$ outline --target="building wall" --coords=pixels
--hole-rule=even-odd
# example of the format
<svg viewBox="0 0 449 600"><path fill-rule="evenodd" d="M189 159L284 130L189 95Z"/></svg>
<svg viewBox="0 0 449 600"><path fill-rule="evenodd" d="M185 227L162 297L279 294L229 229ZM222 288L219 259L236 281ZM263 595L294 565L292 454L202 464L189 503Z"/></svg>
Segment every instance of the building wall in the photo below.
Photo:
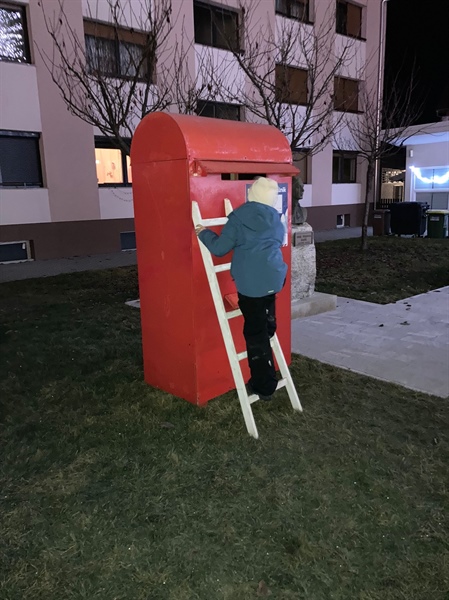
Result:
<svg viewBox="0 0 449 600"><path fill-rule="evenodd" d="M0 241L32 240L36 259L116 251L120 249L120 232L133 230L132 189L127 187L99 188L96 180L94 135L100 132L69 113L44 63L42 53L52 54L52 43L47 32L40 3L26 1L28 28L31 44L31 64L0 62L0 130L41 132L41 156L44 180L43 188L0 189ZM332 184L333 148L331 143L311 158L311 173L302 203L309 208L309 220L315 229L333 229L336 225L337 215L350 214L350 225L358 225L361 221L364 186L364 168L359 164L357 182L352 184ZM377 71L377 50L381 0L356 0L363 7L366 26L366 41L354 40L352 56L340 74L347 77L362 77L368 88L375 90ZM204 47L191 43L194 37L193 0L174 0L176 16L160 57L159 68L168 68L171 63L170 48L181 41L185 46L185 60L189 72L197 74ZM83 16L105 21L109 19L107 3L94 0L71 0L63 5L72 27L83 41ZM228 84L238 90L250 84L229 54L222 50L212 49L211 55L217 66L225 64ZM252 4L254 22L263 27L282 26L283 17L275 14L274 0L266 0ZM315 27L326 20L335 5L334 0L313 0ZM347 41L345 36L333 34L325 41L337 54ZM45 12L50 18L58 6L58 0L45 0ZM238 9L239 0L223 0L221 4ZM144 4L132 0L134 11ZM203 84L199 75L197 85Z"/></svg>

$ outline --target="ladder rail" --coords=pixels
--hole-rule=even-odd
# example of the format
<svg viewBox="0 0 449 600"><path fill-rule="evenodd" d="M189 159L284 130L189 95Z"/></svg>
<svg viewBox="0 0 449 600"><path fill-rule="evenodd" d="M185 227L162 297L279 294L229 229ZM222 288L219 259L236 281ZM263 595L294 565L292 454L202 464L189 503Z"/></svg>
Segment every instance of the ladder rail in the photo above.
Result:
<svg viewBox="0 0 449 600"><path fill-rule="evenodd" d="M248 433L258 440L258 432L247 393L234 342L229 325L221 295L221 292L214 268L212 256L204 244L199 243L200 249L204 263L218 319L229 361L236 386L241 407ZM198 203L192 201L192 214L193 222L195 226L202 224L201 214L199 208Z"/></svg>

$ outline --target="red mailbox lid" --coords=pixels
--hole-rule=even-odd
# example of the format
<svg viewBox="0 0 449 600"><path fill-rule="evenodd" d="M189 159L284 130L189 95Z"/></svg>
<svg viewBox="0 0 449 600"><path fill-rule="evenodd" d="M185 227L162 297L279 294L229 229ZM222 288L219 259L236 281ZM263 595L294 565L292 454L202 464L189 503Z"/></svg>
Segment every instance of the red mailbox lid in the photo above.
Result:
<svg viewBox="0 0 449 600"><path fill-rule="evenodd" d="M224 172L258 172L249 170L249 163L265 165L261 173L267 172L266 163L283 165L281 169L274 166L272 173L290 173L292 158L291 151L287 138L276 128L268 125L184 115L155 112L146 116L138 126L133 137L131 149L131 164L142 164L183 159L219 163L246 163L242 170L232 171L227 166Z"/></svg>
<svg viewBox="0 0 449 600"><path fill-rule="evenodd" d="M234 173L263 174L294 175L299 174L299 169L288 163L253 162L235 161L212 161L200 160L194 163L196 172L213 173Z"/></svg>

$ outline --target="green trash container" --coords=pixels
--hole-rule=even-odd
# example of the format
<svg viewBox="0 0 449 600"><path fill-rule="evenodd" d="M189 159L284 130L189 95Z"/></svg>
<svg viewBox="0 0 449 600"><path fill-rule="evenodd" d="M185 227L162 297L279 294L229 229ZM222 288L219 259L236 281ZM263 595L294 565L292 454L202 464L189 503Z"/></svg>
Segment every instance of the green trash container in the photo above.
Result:
<svg viewBox="0 0 449 600"><path fill-rule="evenodd" d="M448 235L448 220L449 210L442 210L432 209L427 211L427 237L432 238L446 238Z"/></svg>

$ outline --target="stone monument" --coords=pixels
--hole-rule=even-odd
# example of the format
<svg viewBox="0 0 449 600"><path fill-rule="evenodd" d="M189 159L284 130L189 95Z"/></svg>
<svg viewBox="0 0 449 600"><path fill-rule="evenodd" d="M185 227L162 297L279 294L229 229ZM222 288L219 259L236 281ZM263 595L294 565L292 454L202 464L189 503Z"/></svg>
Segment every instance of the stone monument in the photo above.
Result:
<svg viewBox="0 0 449 600"><path fill-rule="evenodd" d="M299 175L292 179L292 200L293 204L292 219L292 247L291 268L292 284L291 282L292 314L293 318L308 316L335 309L336 305L336 296L315 292L316 270L316 255L313 229L307 222L307 209L300 205L304 192L304 185Z"/></svg>

